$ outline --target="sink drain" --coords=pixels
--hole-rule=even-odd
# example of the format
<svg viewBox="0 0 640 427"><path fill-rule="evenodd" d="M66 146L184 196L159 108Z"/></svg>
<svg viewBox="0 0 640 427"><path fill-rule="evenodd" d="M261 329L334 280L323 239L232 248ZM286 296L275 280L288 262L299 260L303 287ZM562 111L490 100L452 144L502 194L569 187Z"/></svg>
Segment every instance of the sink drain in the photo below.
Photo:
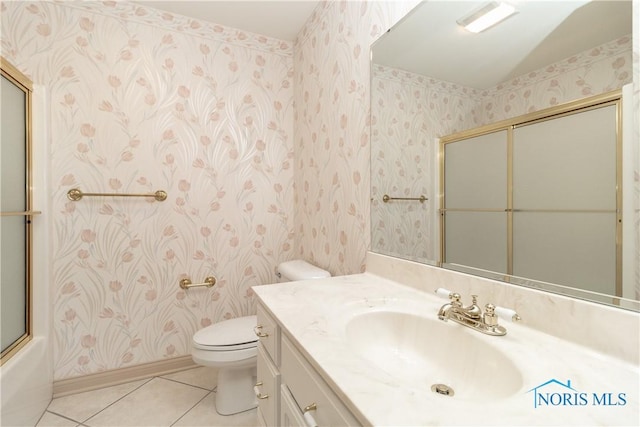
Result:
<svg viewBox="0 0 640 427"><path fill-rule="evenodd" d="M454 396L454 390L448 386L444 384L435 384L431 386L431 390L436 393L447 396L450 396L448 397Z"/></svg>

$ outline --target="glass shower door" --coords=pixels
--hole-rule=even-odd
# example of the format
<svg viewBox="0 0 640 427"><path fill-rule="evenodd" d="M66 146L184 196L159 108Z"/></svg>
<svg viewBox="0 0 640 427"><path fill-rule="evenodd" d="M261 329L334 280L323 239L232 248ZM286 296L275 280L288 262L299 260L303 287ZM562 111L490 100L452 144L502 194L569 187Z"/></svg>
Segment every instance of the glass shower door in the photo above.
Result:
<svg viewBox="0 0 640 427"><path fill-rule="evenodd" d="M0 336L3 362L30 339L30 315L29 311L30 295L29 271L30 251L30 225L32 213L30 210L28 158L29 160L30 87L23 85L22 74L17 78L11 73L12 69L3 60L0 92L1 100L0 178Z"/></svg>
<svg viewBox="0 0 640 427"><path fill-rule="evenodd" d="M508 133L505 129L469 138L444 145L444 192L442 218L444 225L443 233L442 260L448 267L465 266L501 274L508 273L507 255L507 194L506 190L508 174L507 161L507 152Z"/></svg>
<svg viewBox="0 0 640 427"><path fill-rule="evenodd" d="M610 295L621 295L617 260L618 220L617 200L618 126L617 121L618 105L602 106L570 115L516 127L514 131L513 165L514 249L513 275L524 277L533 277L542 281L570 286Z"/></svg>

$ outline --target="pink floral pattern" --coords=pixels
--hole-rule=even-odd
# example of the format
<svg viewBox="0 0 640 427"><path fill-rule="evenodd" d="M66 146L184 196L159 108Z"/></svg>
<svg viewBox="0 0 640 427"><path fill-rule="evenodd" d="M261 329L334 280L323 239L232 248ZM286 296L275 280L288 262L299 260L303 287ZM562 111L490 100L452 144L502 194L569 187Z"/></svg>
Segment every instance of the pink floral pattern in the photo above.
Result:
<svg viewBox="0 0 640 427"><path fill-rule="evenodd" d="M482 93L483 103L484 123L491 123L578 99L612 91L632 82L632 39L630 35L595 47L579 54L532 72L525 76L517 77Z"/></svg>
<svg viewBox="0 0 640 427"><path fill-rule="evenodd" d="M115 1L110 0L99 2L68 2L67 7L76 8L80 12L88 12L92 14L98 14L120 20L124 19L128 22L145 25L158 26L164 29L187 35L211 39L213 38L223 42L256 50L280 54L287 56L292 55L292 44L289 42L242 30L228 27L179 15L145 6L143 2ZM93 29L94 25L90 20L84 19L79 22L82 29ZM127 51L123 51L123 55L128 55Z"/></svg>
<svg viewBox="0 0 640 427"><path fill-rule="evenodd" d="M223 319L255 313L255 299L250 286L275 282L274 265L293 257L293 59L289 43L168 15L130 3L2 2L2 55L47 89L50 104L49 171L51 262L51 279L54 374L56 380L189 354L191 337L197 329ZM88 192L153 192L162 188L170 195L165 202L134 198L86 198L76 203L68 200L65 193L74 186ZM178 283L187 276L197 283L210 275L215 275L219 283L211 289L180 290Z"/></svg>
<svg viewBox="0 0 640 427"><path fill-rule="evenodd" d="M438 190L434 171L438 170L436 137L479 126L481 114L480 94L476 91L453 84L382 66L374 65L371 92L372 105L371 126L371 214L372 250L379 253L422 261L437 259L438 232L437 199ZM394 197L416 198L425 195L428 200L423 203L412 201L393 201L385 204L382 200L384 194Z"/></svg>
<svg viewBox="0 0 640 427"><path fill-rule="evenodd" d="M295 42L294 50L296 115L294 131L296 206L296 244L298 256L309 260L335 274L351 274L365 269L365 255L370 243L369 113L370 93L369 49L371 42L408 12L419 1L397 2L340 2L323 2L312 15Z"/></svg>

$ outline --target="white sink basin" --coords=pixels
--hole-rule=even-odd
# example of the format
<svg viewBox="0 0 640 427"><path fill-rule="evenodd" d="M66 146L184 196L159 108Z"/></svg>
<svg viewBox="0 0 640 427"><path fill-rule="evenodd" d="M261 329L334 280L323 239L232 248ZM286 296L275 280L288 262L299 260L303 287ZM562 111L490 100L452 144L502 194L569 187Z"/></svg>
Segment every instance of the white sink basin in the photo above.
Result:
<svg viewBox="0 0 640 427"><path fill-rule="evenodd" d="M358 314L348 321L346 328L347 339L356 353L403 384L420 386L442 384L447 387L439 387L442 398L475 401L485 401L508 397L518 392L523 386L522 376L519 370L503 352L491 345L489 340L499 340L505 338L484 335L452 322L446 322L400 311L382 310ZM453 391L453 395L444 395L446 388Z"/></svg>

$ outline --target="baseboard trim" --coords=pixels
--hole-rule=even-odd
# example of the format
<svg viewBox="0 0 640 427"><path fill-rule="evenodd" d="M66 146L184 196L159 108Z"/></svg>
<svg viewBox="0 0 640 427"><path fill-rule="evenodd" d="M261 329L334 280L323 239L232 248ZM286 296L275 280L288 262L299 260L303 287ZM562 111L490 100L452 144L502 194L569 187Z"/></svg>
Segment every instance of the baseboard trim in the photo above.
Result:
<svg viewBox="0 0 640 427"><path fill-rule="evenodd" d="M56 381L53 384L53 398L61 397L71 394L88 391L138 380L171 373L191 368L197 366L193 361L191 355L187 355L179 357L141 364L129 367L112 370Z"/></svg>

